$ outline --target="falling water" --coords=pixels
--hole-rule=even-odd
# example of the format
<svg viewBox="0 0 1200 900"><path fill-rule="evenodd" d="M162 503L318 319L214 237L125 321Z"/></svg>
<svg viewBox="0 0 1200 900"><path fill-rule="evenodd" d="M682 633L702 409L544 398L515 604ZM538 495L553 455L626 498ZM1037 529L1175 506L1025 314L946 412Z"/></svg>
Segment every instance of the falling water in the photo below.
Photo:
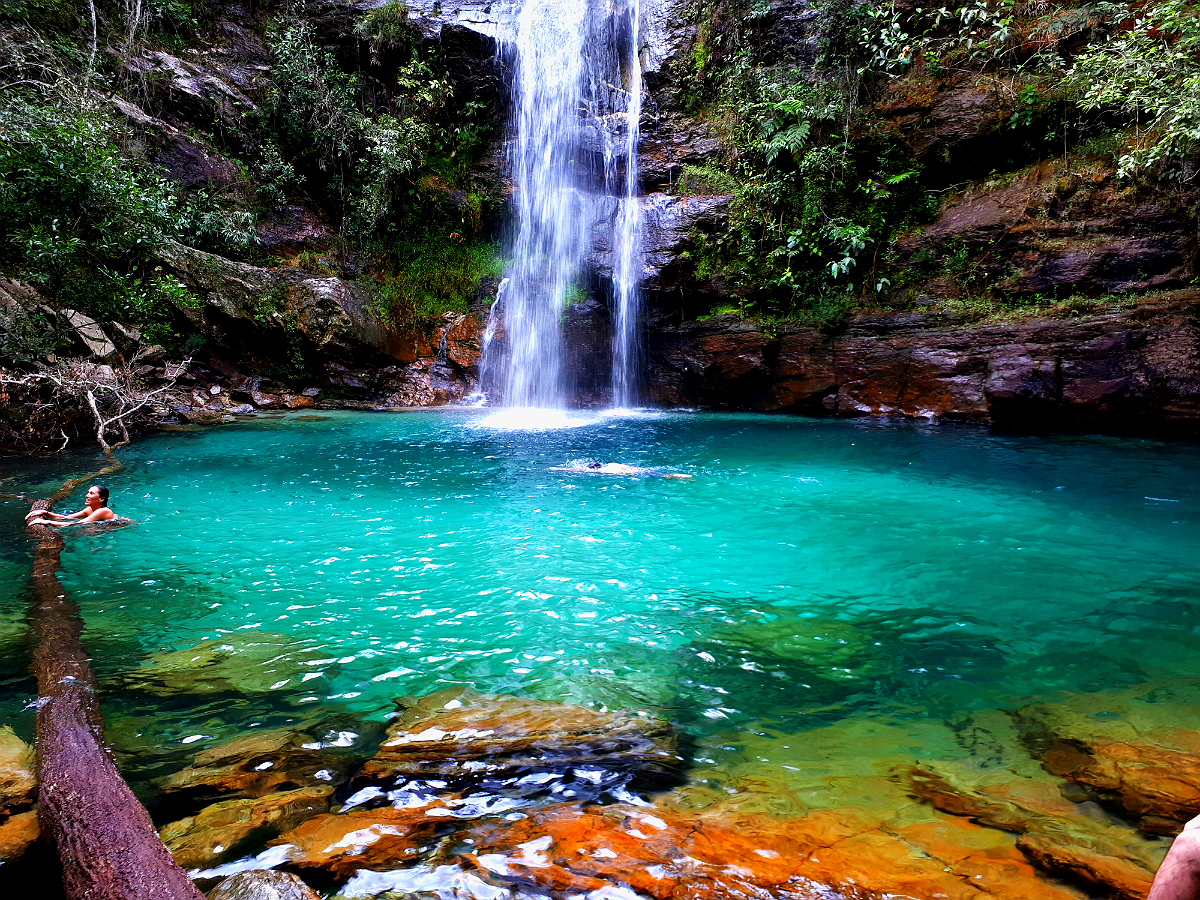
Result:
<svg viewBox="0 0 1200 900"><path fill-rule="evenodd" d="M639 54L639 0L632 0L626 10L625 28L618 31L618 43L623 38L627 45L619 55L625 100L623 162L623 182L615 193L620 198L613 239L614 322L612 368L612 406L619 408L634 407L637 402L637 366L639 359L637 316L640 296L642 218L638 194L637 150L639 141L642 100L642 81ZM606 168L606 176L611 173L613 167L611 161ZM613 180L609 177L605 180L611 185Z"/></svg>
<svg viewBox="0 0 1200 900"><path fill-rule="evenodd" d="M641 233L636 156L642 85L638 51L638 1L630 0L524 0L510 27L508 53L514 56L513 105L508 146L508 163L514 186L514 237L503 292L495 305L489 331L498 339L486 341L484 390L506 407L560 409L565 406L566 353L560 324L569 302L582 291L585 265L598 226L609 224L613 295L612 386L614 406L630 406L636 401L637 335L636 329ZM495 326L496 316L502 319L502 341Z"/></svg>

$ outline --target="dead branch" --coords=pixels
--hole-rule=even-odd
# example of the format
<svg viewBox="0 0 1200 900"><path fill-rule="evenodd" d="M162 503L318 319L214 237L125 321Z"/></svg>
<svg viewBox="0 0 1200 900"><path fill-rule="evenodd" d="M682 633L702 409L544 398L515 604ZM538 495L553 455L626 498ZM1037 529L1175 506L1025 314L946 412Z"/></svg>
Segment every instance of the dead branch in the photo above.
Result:
<svg viewBox="0 0 1200 900"><path fill-rule="evenodd" d="M136 354L126 367L118 369L81 361L61 364L55 368L15 376L0 374L0 385L19 386L47 384L89 411L93 420L97 442L106 453L129 442L127 422L159 397L172 389L192 360L188 359L166 368L167 383L152 389L145 388L131 372L138 360ZM118 428L122 439L115 444L108 443L110 431ZM65 439L60 452L65 448L69 439Z"/></svg>

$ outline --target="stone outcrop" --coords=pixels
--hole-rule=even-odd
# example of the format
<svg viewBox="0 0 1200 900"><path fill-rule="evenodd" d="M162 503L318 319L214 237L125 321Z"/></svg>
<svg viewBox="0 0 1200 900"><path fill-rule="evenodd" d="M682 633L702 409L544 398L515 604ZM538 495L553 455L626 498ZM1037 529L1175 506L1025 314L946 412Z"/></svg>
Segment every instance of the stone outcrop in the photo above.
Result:
<svg viewBox="0 0 1200 900"><path fill-rule="evenodd" d="M367 290L358 282L332 277L320 277L294 266L267 268L233 261L171 242L159 252L165 267L204 301L199 309L184 306L179 311L230 355L263 360L265 350L274 347L279 362L286 361L291 331L303 340L310 357L321 368L324 384L337 386L344 395L372 400L375 406L433 406L461 400L477 388L482 335L487 314L480 304L467 314L447 313L440 321L400 327L383 320ZM296 407L304 402L258 402L251 391L246 401L265 408ZM230 389L238 392L249 379L229 367ZM483 285L478 300L482 305L495 290L494 282Z"/></svg>
<svg viewBox="0 0 1200 900"><path fill-rule="evenodd" d="M160 836L178 863L186 869L211 867L224 859L243 855L243 849L254 842L261 842L327 809L332 786L319 786L273 793L259 798L234 799L219 802L203 809L195 815L173 822L160 829Z"/></svg>
<svg viewBox="0 0 1200 900"><path fill-rule="evenodd" d="M14 861L22 856L27 848L37 839L39 832L36 811L32 809L37 795L37 785L34 773L34 750L15 734L10 726L0 726L0 865Z"/></svg>
<svg viewBox="0 0 1200 900"><path fill-rule="evenodd" d="M885 313L852 317L843 331L832 335L814 327L785 326L771 334L731 316L661 328L649 335L650 392L658 403L856 416L881 415L1028 425L1049 421L1057 427L1192 428L1200 415L1200 295L1187 290L1155 302L1105 308L1075 318L1044 319L977 325L937 313Z"/></svg>
<svg viewBox="0 0 1200 900"><path fill-rule="evenodd" d="M305 809L319 810L319 799L327 796L326 788L342 783L346 772L356 761L353 757L323 749L321 741L314 741L306 734L290 729L275 729L255 732L197 753L189 767L159 780L156 785L163 795L196 799L201 801L232 798L271 799L259 807L252 803L211 808L205 815L212 822L239 829L244 822L303 818L296 813ZM206 826L203 821L178 828L179 835Z"/></svg>
<svg viewBox="0 0 1200 900"><path fill-rule="evenodd" d="M586 707L514 697L481 695L469 689L451 689L416 699L402 699L400 716L391 724L377 754L359 771L358 780L436 777L458 781L500 777L521 770L563 771L579 766L597 770L614 769L632 773L666 775L681 763L669 725L624 711L600 712Z"/></svg>
<svg viewBox="0 0 1200 900"><path fill-rule="evenodd" d="M208 900L320 900L320 895L297 877L289 873L266 870L251 870L232 875L224 880L207 895Z"/></svg>

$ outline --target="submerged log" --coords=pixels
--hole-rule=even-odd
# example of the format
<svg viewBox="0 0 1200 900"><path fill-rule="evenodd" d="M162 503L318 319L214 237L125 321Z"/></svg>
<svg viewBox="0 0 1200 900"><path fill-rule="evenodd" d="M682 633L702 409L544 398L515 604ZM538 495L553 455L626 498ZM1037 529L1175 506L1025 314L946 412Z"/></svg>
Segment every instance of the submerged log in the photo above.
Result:
<svg viewBox="0 0 1200 900"><path fill-rule="evenodd" d="M58 852L67 900L204 900L200 893L160 840L149 816L117 770L103 741L103 722L95 692L96 684L81 636L82 624L77 605L68 597L57 576L63 539L52 527L34 525L27 530L40 541L33 560L31 622L37 642L33 666L38 684L37 742L39 790L38 815L41 828ZM35 502L34 510L51 508L50 499Z"/></svg>

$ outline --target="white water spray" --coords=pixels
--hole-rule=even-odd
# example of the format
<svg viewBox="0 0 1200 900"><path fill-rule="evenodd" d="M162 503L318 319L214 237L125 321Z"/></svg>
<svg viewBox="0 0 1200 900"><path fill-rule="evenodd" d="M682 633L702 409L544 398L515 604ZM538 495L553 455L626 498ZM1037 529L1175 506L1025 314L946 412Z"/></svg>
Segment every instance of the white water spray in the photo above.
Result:
<svg viewBox="0 0 1200 900"><path fill-rule="evenodd" d="M641 258L641 217L638 199L637 154L642 85L639 55L638 0L524 0L509 27L500 33L516 63L507 158L514 186L514 231L510 261L485 342L482 387L492 400L513 408L563 409L566 405L567 358L560 324L569 302L584 291L585 264L597 225L610 220L613 298L612 403L620 407L635 405L638 361L637 320Z"/></svg>

